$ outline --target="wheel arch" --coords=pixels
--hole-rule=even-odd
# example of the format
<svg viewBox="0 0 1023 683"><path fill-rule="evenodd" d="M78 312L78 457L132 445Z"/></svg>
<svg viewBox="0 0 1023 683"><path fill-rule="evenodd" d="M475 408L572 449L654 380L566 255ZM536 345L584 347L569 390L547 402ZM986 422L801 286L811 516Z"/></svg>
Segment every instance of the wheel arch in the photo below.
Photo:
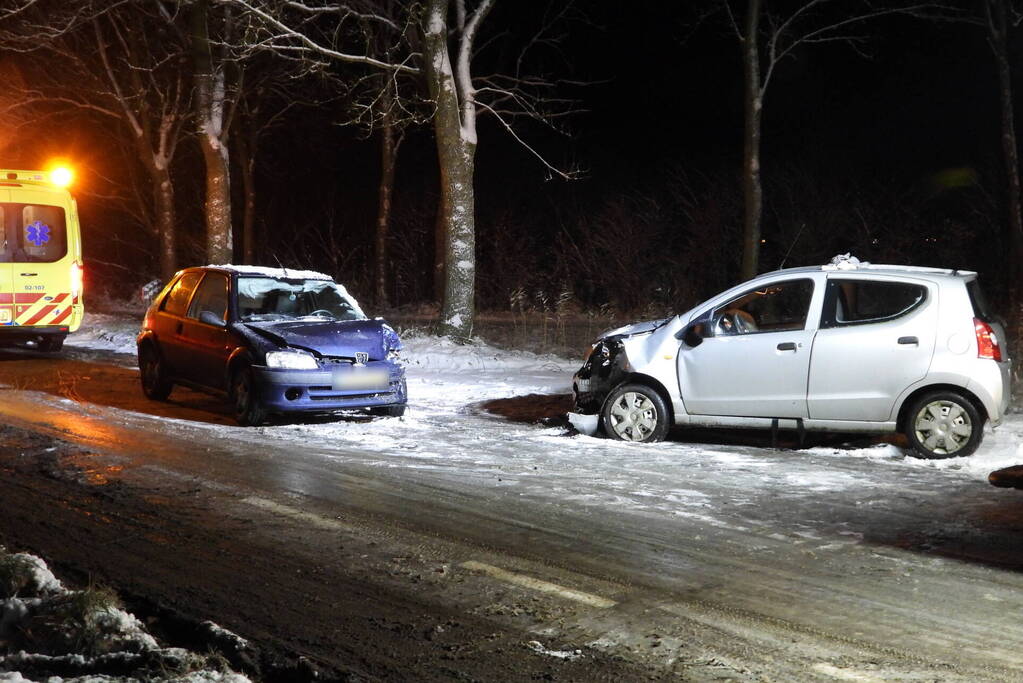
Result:
<svg viewBox="0 0 1023 683"><path fill-rule="evenodd" d="M904 431L910 407L924 394L945 391L956 393L961 395L970 402L980 415L982 419L982 423L987 421L989 416L982 400L974 393L962 386L953 384L939 383L918 388L904 398L900 407L896 423L898 431Z"/></svg>
<svg viewBox="0 0 1023 683"><path fill-rule="evenodd" d="M637 372L624 375L608 392L601 403L600 409L597 415L602 415L605 407L609 398L619 387L629 384L642 384L648 386L658 393L665 403L667 407L668 413L669 425L674 424L674 411L671 396L664 385L657 379L649 375Z"/></svg>
<svg viewBox="0 0 1023 683"><path fill-rule="evenodd" d="M155 336L151 331L147 331L137 339L137 347L140 352L144 348L148 349L160 356L159 346L155 338Z"/></svg>
<svg viewBox="0 0 1023 683"><path fill-rule="evenodd" d="M226 369L225 386L231 391L231 381L235 374L241 367L254 365L252 359L249 353L242 348L238 348L232 353L227 362Z"/></svg>

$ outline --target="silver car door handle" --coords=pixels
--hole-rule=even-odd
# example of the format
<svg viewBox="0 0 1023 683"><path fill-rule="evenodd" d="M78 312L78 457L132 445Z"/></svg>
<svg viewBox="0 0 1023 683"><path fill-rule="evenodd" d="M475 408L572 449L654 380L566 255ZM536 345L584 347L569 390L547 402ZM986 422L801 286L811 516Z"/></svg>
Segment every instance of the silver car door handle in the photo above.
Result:
<svg viewBox="0 0 1023 683"><path fill-rule="evenodd" d="M780 351L795 351L797 347L796 348L796 343L792 342L787 342L783 343L779 343L776 348Z"/></svg>
<svg viewBox="0 0 1023 683"><path fill-rule="evenodd" d="M905 336L898 339L898 344L903 345L918 345L919 341L918 337L914 336Z"/></svg>

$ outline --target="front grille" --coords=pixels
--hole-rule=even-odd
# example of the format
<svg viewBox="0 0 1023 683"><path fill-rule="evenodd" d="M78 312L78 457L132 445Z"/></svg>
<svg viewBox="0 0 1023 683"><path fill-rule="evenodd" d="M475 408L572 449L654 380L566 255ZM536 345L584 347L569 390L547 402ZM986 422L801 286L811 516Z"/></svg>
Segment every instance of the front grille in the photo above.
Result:
<svg viewBox="0 0 1023 683"><path fill-rule="evenodd" d="M333 393L321 395L317 395L310 393L309 398L314 401L318 400L323 401L354 400L376 398L391 395L391 392L375 392L373 393L349 394L341 394ZM310 389L316 389L314 386Z"/></svg>
<svg viewBox="0 0 1023 683"><path fill-rule="evenodd" d="M354 358L344 357L339 357L325 356L320 358L321 364L325 366L332 366L353 365L355 361Z"/></svg>

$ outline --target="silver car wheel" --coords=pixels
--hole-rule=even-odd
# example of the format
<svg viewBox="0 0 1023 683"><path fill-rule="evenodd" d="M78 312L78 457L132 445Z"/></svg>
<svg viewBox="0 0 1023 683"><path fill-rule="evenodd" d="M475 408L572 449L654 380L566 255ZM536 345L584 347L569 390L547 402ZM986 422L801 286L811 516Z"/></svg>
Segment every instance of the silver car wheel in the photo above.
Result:
<svg viewBox="0 0 1023 683"><path fill-rule="evenodd" d="M623 440L632 441L644 441L652 434L658 423L658 416L656 406L649 398L639 392L625 392L612 405L610 409L611 425L616 435Z"/></svg>
<svg viewBox="0 0 1023 683"><path fill-rule="evenodd" d="M973 425L969 414L957 402L946 400L937 400L927 404L917 413L914 424L915 434L919 442L928 450L936 454L947 455L954 454L969 442L973 433Z"/></svg>

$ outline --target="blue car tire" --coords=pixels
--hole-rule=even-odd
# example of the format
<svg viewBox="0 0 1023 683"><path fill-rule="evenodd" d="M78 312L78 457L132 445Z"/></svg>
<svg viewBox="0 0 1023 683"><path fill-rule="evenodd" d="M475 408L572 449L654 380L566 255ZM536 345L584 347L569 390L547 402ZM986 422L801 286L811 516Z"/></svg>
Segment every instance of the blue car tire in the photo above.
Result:
<svg viewBox="0 0 1023 683"><path fill-rule="evenodd" d="M140 378L143 392L147 398L161 401L167 399L173 388L173 382L168 378L163 362L158 353L150 344L145 344L139 351Z"/></svg>
<svg viewBox="0 0 1023 683"><path fill-rule="evenodd" d="M255 390L254 376L250 367L246 365L236 370L232 376L231 385L231 398L234 408L234 414L235 418L241 426L257 426L266 420L267 412L259 405Z"/></svg>

